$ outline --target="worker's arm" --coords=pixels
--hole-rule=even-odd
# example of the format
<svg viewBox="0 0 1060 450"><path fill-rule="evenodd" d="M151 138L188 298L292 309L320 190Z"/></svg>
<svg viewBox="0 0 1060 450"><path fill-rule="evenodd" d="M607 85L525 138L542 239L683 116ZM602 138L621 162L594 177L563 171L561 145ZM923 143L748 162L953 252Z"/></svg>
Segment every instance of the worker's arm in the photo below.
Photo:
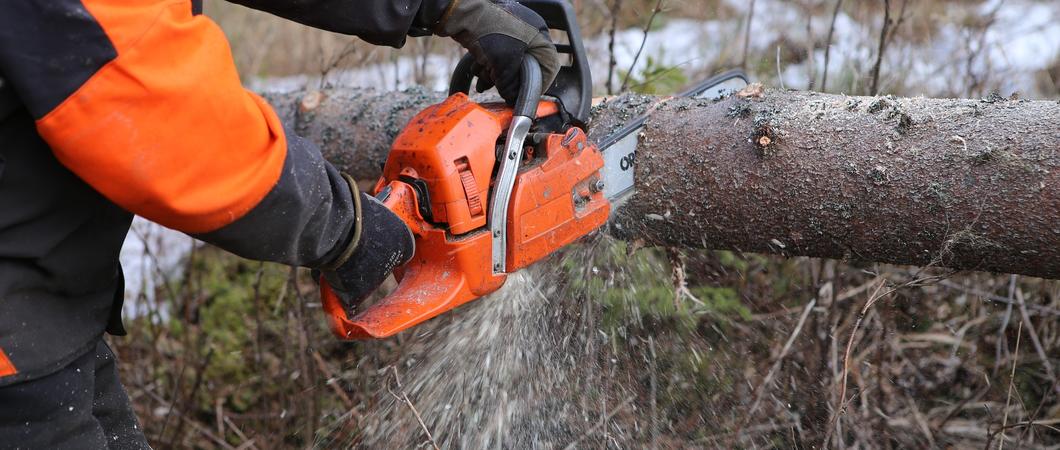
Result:
<svg viewBox="0 0 1060 450"><path fill-rule="evenodd" d="M428 32L453 38L466 48L476 58L476 74L479 79L478 88L480 92L495 85L503 98L513 105L521 82L520 67L525 54L533 55L541 66L544 86L550 86L559 70L559 59L549 37L545 21L537 14L513 0L229 0L237 3L318 28L357 36L371 43L402 47L407 35Z"/></svg>
<svg viewBox="0 0 1060 450"><path fill-rule="evenodd" d="M331 263L348 247L354 231L356 211L352 188L334 167L325 162L315 146L285 131L270 105L241 87L224 34L208 17L194 14L191 1L133 2L125 0L11 0L0 7L0 71L36 120L36 127L59 161L103 195L129 211L174 229L187 232L245 257L315 267Z"/></svg>
<svg viewBox="0 0 1060 450"><path fill-rule="evenodd" d="M370 43L395 47L402 47L408 34L417 30L430 31L440 22L452 0L229 0L229 1L260 10L310 26L330 31L357 36Z"/></svg>

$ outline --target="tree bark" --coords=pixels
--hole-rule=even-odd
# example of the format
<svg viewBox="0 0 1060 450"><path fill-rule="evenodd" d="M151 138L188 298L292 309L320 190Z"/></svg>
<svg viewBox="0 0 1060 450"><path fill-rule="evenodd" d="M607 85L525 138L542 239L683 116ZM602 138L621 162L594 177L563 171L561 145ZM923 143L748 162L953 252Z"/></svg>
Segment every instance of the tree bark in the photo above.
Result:
<svg viewBox="0 0 1060 450"><path fill-rule="evenodd" d="M622 96L596 107L589 137L599 139L628 119L653 108L638 151L636 170L637 193L620 211L611 228L620 236L654 245L734 250L1012 273L1060 279L1060 102L1001 99L965 100L845 96L752 88L718 102L699 100L665 100L640 96ZM268 96L287 123L294 123L296 132L320 144L328 159L360 179L377 177L392 139L413 114L442 95L415 89L398 93L349 89Z"/></svg>

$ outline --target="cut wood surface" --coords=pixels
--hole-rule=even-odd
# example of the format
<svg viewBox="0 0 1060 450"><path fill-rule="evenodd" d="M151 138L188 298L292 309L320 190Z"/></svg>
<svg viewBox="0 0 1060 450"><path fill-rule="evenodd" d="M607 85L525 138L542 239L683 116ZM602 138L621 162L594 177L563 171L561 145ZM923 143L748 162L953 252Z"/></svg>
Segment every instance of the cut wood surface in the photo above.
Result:
<svg viewBox="0 0 1060 450"><path fill-rule="evenodd" d="M607 100L595 108L589 136L597 140L646 109L653 111L641 138L636 167L636 194L621 210L611 229L623 238L672 247L722 249L1012 273L1060 279L1060 102L994 98L971 100L847 96L753 88L721 100L674 100L628 95ZM393 138L414 114L443 95L421 90L390 92L355 89L333 90L266 95L282 117L299 134L321 145L327 159L360 179L377 178Z"/></svg>

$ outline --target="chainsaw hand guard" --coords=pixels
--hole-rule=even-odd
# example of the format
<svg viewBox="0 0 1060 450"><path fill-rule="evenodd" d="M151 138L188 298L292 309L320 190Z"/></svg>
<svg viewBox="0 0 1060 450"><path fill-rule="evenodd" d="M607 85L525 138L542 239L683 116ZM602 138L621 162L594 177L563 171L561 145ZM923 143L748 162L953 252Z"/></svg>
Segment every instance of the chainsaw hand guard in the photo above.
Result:
<svg viewBox="0 0 1060 450"><path fill-rule="evenodd" d="M398 269L396 273L400 281L398 287L387 296L353 317L349 317L341 301L326 280L320 279L322 303L332 330L340 339L380 338L387 337L482 295L474 293L461 266L473 266L476 260L473 245L454 246L447 243L445 232L432 227L421 214L416 192L412 185L401 181L392 181L379 192L384 204L407 224L416 237L416 253L412 261ZM496 289L503 283L503 276L493 284L485 280L473 280L479 288ZM482 243L488 245L488 240L480 239Z"/></svg>

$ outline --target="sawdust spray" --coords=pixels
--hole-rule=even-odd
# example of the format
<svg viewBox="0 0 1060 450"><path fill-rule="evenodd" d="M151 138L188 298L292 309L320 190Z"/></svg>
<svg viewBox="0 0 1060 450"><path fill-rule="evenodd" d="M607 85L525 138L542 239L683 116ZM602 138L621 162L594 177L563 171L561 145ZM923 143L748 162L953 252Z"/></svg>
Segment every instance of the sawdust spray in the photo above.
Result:
<svg viewBox="0 0 1060 450"><path fill-rule="evenodd" d="M434 321L424 330L419 330L399 366L379 371L388 386L380 391L378 407L366 413L362 434L355 439L366 448L396 448L431 447L425 428L439 448L493 449L498 448L562 448L578 441L581 445L622 434L610 421L618 402L615 398L628 396L614 377L607 334L598 328L600 309L586 283L571 282L571 278L600 276L593 265L595 249L610 239L599 236L510 277L502 290ZM395 369L402 384L399 389L395 382Z"/></svg>

